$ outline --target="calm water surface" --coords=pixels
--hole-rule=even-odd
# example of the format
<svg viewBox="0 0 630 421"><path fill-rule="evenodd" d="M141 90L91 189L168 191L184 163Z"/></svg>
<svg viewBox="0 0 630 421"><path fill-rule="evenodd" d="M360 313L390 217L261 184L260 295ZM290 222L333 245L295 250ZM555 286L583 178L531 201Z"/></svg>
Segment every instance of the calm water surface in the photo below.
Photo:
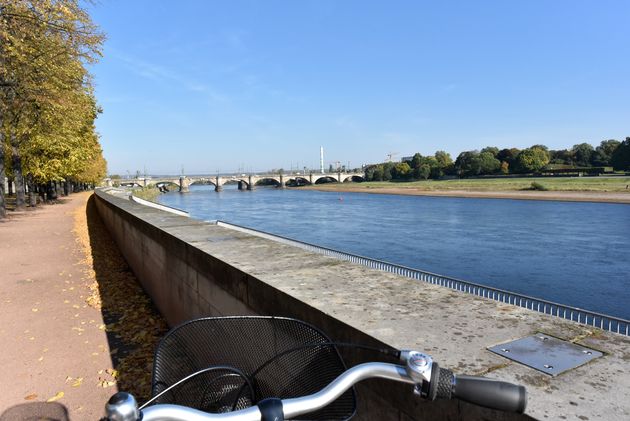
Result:
<svg viewBox="0 0 630 421"><path fill-rule="evenodd" d="M345 251L571 305L630 319L630 205L612 204L429 197L325 192L287 189L259 188L254 191L239 191L233 186L225 186L224 192L216 193L211 186L192 186L189 194L169 193L160 197L162 203L189 211L192 217L208 220L218 219Z"/></svg>

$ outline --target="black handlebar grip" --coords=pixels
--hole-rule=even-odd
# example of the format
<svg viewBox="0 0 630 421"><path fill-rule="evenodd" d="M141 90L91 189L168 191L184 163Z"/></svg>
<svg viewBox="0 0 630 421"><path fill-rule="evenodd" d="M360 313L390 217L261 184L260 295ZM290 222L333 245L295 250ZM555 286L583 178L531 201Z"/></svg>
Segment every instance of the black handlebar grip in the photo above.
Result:
<svg viewBox="0 0 630 421"><path fill-rule="evenodd" d="M464 401L490 408L509 412L524 413L527 402L527 395L525 387L501 381L481 377L467 376L455 376L455 380L453 390L453 396Z"/></svg>

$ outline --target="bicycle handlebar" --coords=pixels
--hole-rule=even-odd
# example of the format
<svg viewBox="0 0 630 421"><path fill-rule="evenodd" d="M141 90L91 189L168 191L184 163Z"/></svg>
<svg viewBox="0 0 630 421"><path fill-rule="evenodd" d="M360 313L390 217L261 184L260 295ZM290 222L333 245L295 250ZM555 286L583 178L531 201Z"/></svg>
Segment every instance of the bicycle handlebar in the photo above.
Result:
<svg viewBox="0 0 630 421"><path fill-rule="evenodd" d="M321 391L303 397L283 399L267 399L254 406L242 410L225 413L213 414L178 405L162 404L150 406L140 412L132 395L120 392L112 396L106 407L107 419L113 421L257 421L275 418L269 416L270 412L279 413L280 419L291 418L318 410L331 403L358 382L370 378L382 378L415 385L416 392L430 400L456 398L475 404L505 411L524 413L527 401L525 387L505 382L479 377L454 375L450 370L440 368L428 355L413 351L402 351L401 358L407 366L387 363L366 363L355 366L343 373Z"/></svg>

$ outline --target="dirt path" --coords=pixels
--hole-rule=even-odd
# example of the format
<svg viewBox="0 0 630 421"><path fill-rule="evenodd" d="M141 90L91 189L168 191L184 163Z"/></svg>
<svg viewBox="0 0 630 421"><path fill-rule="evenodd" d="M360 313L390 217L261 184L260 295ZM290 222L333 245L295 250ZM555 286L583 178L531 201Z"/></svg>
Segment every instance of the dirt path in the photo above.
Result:
<svg viewBox="0 0 630 421"><path fill-rule="evenodd" d="M0 421L10 420L35 419L34 415L53 420L96 420L102 416L105 402L116 391L118 374L112 361L116 361L116 349L111 349L112 335L104 321L99 294L94 291L95 274L92 260L87 257L78 232L88 230L80 224L86 225L86 204L90 193L85 192L64 198L60 204L44 206L34 211L12 214L9 219L0 222L0 363L3 372L0 378Z"/></svg>
<svg viewBox="0 0 630 421"><path fill-rule="evenodd" d="M561 191L484 191L462 190L426 190L410 187L376 187L368 188L358 185L332 185L328 186L305 187L314 190L340 192L351 192L381 194L414 195L425 196L478 198L495 199L537 200L554 201L595 202L630 204L630 193L621 192Z"/></svg>

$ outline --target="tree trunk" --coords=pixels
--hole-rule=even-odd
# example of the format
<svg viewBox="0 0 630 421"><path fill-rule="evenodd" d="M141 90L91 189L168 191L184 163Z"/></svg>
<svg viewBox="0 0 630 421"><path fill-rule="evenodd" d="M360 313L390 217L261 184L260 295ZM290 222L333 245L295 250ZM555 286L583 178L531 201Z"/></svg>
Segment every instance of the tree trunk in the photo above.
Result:
<svg viewBox="0 0 630 421"><path fill-rule="evenodd" d="M64 196L68 196L69 193L68 182L66 179L63 183L63 194Z"/></svg>
<svg viewBox="0 0 630 421"><path fill-rule="evenodd" d="M13 172L15 181L16 199L16 210L18 211L25 210L26 206L25 192L24 183L24 179L22 171L22 163L18 148L15 144L15 138L14 138L11 146L12 156Z"/></svg>
<svg viewBox="0 0 630 421"><path fill-rule="evenodd" d="M29 201L29 206L33 208L37 206L36 184L34 183L32 175L28 175L27 178L28 191L29 191L28 195Z"/></svg>
<svg viewBox="0 0 630 421"><path fill-rule="evenodd" d="M38 187L38 191L41 203L45 203L46 201L46 186L42 184L39 184Z"/></svg>
<svg viewBox="0 0 630 421"><path fill-rule="evenodd" d="M1 131L1 124L0 126L0 220L6 217L5 192L4 190L5 186L5 169L4 165L5 157L5 149L3 139L3 135Z"/></svg>
<svg viewBox="0 0 630 421"><path fill-rule="evenodd" d="M8 178L7 180L8 194L9 196L14 194L13 190L14 182L13 178Z"/></svg>
<svg viewBox="0 0 630 421"><path fill-rule="evenodd" d="M47 184L47 202L52 202L56 197L55 191L54 188L54 183L53 181L49 181Z"/></svg>

